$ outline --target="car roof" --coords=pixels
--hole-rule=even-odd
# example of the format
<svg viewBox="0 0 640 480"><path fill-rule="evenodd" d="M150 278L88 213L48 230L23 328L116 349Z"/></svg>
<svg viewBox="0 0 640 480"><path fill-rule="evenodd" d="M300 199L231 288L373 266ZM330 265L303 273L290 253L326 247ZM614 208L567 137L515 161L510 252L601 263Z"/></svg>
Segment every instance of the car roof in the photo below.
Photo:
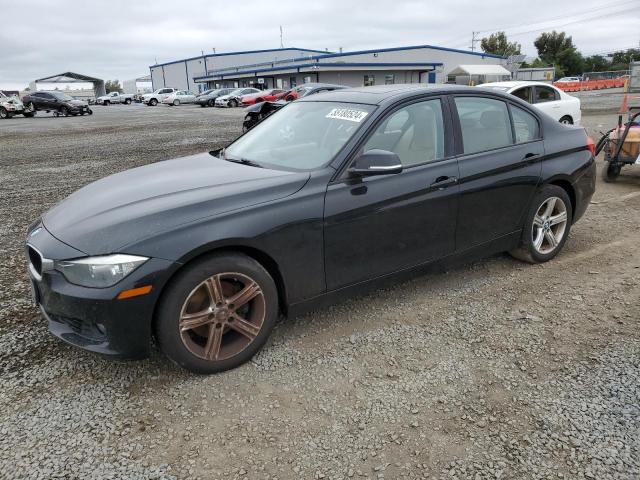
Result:
<svg viewBox="0 0 640 480"><path fill-rule="evenodd" d="M309 97L304 97L297 101L316 101L320 99L323 101L330 101L350 103L358 103L375 105L379 105L388 101L395 101L414 96L421 93L444 93L463 92L468 93L472 92L477 94L480 91L474 87L456 85L438 84L396 84L392 85L387 85L347 88L334 90Z"/></svg>

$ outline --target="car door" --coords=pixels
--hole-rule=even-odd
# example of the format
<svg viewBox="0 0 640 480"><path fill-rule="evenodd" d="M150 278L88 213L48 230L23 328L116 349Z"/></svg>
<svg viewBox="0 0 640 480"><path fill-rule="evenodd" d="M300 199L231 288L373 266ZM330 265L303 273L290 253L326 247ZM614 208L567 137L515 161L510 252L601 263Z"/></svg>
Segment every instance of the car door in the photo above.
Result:
<svg viewBox="0 0 640 480"><path fill-rule="evenodd" d="M184 96L186 104L187 103L192 103L194 102L196 97L194 93L189 91L188 91L186 93L185 91L185 96Z"/></svg>
<svg viewBox="0 0 640 480"><path fill-rule="evenodd" d="M521 227L523 216L539 182L541 173L541 161L544 151L538 119L531 111L501 99L484 96L461 96L453 96L451 109L455 111L458 143L460 178L460 198L456 237L456 247L460 251L484 244L518 231Z"/></svg>
<svg viewBox="0 0 640 480"><path fill-rule="evenodd" d="M390 151L398 155L403 166L402 173L358 178L354 178L345 173L328 186L325 199L324 236L326 278L328 291L408 268L442 257L454 251L456 217L458 208L457 161L454 157L448 106L441 97L430 97L401 106L386 114L355 154L374 149Z"/></svg>
<svg viewBox="0 0 640 480"><path fill-rule="evenodd" d="M54 98L52 95L45 92L39 92L34 94L35 100L35 104L37 109L48 109L53 108L53 104Z"/></svg>
<svg viewBox="0 0 640 480"><path fill-rule="evenodd" d="M558 120L563 116L562 105L559 94L551 87L540 85L536 85L534 89L534 106L556 120Z"/></svg>

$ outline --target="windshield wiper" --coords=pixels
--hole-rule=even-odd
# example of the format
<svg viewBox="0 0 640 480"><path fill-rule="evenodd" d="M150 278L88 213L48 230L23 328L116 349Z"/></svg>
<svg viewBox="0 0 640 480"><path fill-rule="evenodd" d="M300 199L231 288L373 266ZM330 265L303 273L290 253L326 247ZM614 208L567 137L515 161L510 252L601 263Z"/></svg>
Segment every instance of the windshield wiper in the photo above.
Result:
<svg viewBox="0 0 640 480"><path fill-rule="evenodd" d="M226 154L223 158L227 161L241 164L259 168L264 168L262 165L254 161L243 158L235 158L227 157Z"/></svg>

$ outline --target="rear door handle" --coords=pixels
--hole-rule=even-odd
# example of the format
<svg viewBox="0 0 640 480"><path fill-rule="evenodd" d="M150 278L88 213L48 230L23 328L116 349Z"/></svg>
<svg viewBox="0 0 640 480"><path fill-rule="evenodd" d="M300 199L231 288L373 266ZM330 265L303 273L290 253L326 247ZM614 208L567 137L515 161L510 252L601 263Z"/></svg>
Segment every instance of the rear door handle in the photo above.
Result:
<svg viewBox="0 0 640 480"><path fill-rule="evenodd" d="M536 162L540 157L540 155L539 154L531 153L527 153L523 158L524 162L525 160L527 164L531 164Z"/></svg>
<svg viewBox="0 0 640 480"><path fill-rule="evenodd" d="M434 181L429 188L442 190L452 185L456 184L458 180L457 177L451 176L442 176L437 178L435 182Z"/></svg>

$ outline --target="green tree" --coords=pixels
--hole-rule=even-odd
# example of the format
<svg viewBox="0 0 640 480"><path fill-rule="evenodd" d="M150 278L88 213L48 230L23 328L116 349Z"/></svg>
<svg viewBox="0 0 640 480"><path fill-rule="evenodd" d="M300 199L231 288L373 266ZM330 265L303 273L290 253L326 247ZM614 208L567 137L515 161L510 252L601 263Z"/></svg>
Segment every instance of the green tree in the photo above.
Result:
<svg viewBox="0 0 640 480"><path fill-rule="evenodd" d="M572 37L567 36L565 32L556 32L555 30L551 32L544 32L535 40L534 45L538 52L539 57L543 62L554 65L557 77L569 75L581 75L584 69L584 59L573 44Z"/></svg>
<svg viewBox="0 0 640 480"><path fill-rule="evenodd" d="M606 58L600 55L592 55L584 59L585 71L594 72L599 72L609 70L610 64Z"/></svg>
<svg viewBox="0 0 640 480"><path fill-rule="evenodd" d="M106 93L116 92L120 93L124 92L119 82L120 81L116 79L114 80L107 80L105 83L105 87Z"/></svg>
<svg viewBox="0 0 640 480"><path fill-rule="evenodd" d="M612 66L611 67L612 70L625 70L629 68L629 64L633 61L640 61L640 49L627 49L629 50L616 52L612 55L611 62Z"/></svg>
<svg viewBox="0 0 640 480"><path fill-rule="evenodd" d="M482 38L481 43L481 47L484 52L487 53L505 56L517 55L521 54L521 45L516 42L509 42L504 31L500 31L492 34L488 37Z"/></svg>

